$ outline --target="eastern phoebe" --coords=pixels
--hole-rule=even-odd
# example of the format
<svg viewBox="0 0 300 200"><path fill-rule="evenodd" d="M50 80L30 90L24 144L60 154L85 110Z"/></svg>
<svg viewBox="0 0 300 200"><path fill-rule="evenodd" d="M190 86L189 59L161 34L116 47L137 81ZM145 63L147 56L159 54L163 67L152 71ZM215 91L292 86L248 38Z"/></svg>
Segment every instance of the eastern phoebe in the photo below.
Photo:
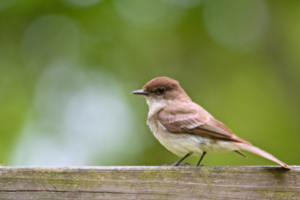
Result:
<svg viewBox="0 0 300 200"><path fill-rule="evenodd" d="M234 151L245 157L247 157L239 150L245 150L266 158L277 163L288 170L292 168L270 154L252 145L249 142L242 139L233 134L233 132L222 123L216 119L198 104L194 103L181 87L177 81L167 77L158 77L148 82L143 89L134 91L131 93L142 95L146 98L147 103L149 106L149 110L147 123L154 135L162 145L166 147L169 151L183 158L172 165L177 166L186 158L191 155L202 155L197 165L198 166L207 152L227 152Z"/></svg>

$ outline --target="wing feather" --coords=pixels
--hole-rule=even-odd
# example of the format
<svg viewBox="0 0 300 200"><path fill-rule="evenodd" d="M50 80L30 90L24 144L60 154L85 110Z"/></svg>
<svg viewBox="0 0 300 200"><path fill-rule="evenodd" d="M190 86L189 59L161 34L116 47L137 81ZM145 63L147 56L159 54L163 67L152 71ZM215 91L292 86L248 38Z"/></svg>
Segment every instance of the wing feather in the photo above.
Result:
<svg viewBox="0 0 300 200"><path fill-rule="evenodd" d="M158 113L157 117L159 121L165 128L171 132L178 133L184 133L200 135L200 136L220 139L238 142L252 145L248 142L234 135L232 131L221 122L213 118L210 114L197 104L193 103L188 105L182 104L185 106L179 105L169 106L162 110ZM176 110L181 110L177 112Z"/></svg>

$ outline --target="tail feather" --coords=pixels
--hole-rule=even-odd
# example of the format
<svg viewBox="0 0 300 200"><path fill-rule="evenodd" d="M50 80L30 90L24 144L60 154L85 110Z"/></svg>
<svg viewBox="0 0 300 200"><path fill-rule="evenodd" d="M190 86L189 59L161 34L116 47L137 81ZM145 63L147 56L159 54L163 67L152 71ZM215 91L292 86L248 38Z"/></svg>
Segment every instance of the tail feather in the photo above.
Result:
<svg viewBox="0 0 300 200"><path fill-rule="evenodd" d="M262 150L257 147L251 145L240 143L235 143L241 150L245 150L253 153L263 157L277 163L283 167L287 169L291 169L291 167L279 160L272 155Z"/></svg>
<svg viewBox="0 0 300 200"><path fill-rule="evenodd" d="M238 150L235 150L235 152L241 155L246 158L248 158L245 154Z"/></svg>

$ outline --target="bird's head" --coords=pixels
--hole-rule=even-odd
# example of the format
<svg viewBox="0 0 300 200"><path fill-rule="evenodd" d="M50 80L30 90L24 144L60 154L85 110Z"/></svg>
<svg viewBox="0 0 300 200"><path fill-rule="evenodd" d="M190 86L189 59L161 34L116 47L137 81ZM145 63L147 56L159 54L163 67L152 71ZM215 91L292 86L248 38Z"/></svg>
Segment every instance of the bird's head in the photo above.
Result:
<svg viewBox="0 0 300 200"><path fill-rule="evenodd" d="M157 107L158 105L162 106L166 106L174 101L183 101L190 100L190 99L182 88L176 80L166 77L157 77L148 82L143 88L144 89L133 91L132 94L137 94L142 95L145 97L150 108L153 106Z"/></svg>

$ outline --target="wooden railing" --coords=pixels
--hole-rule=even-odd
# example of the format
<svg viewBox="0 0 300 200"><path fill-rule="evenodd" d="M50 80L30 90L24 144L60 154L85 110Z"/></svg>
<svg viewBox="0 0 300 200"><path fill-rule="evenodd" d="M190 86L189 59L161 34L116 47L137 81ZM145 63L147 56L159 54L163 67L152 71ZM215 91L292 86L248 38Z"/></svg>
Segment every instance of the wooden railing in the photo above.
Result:
<svg viewBox="0 0 300 200"><path fill-rule="evenodd" d="M280 167L194 167L149 167L134 166L132 167L64 167L60 168L12 167L0 167L0 199L26 200L39 199L66 199L70 200L115 199L125 200L128 199L180 199L181 200L192 199L300 199L300 166L293 166L291 170L286 170Z"/></svg>

